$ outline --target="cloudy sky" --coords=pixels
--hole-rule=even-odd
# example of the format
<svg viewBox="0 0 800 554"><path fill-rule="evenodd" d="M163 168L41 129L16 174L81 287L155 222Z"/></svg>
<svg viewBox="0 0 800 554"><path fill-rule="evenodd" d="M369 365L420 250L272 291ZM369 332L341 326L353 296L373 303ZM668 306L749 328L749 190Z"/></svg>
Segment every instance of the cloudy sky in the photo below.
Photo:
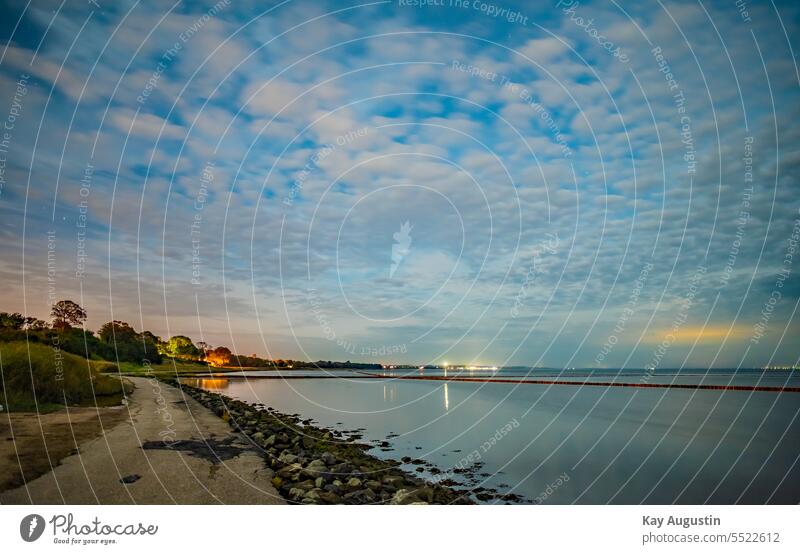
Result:
<svg viewBox="0 0 800 554"><path fill-rule="evenodd" d="M118 318L165 336L180 334L247 353L283 358L608 367L747 366L798 362L798 262L792 238L800 234L797 169L800 162L800 75L796 61L800 4L787 2L701 2L499 2L475 0L400 1L168 2L71 2L5 1L0 25L6 45L0 54L0 117L5 127L0 148L0 258L1 308L46 317L53 299L72 298L89 309L89 329Z"/></svg>

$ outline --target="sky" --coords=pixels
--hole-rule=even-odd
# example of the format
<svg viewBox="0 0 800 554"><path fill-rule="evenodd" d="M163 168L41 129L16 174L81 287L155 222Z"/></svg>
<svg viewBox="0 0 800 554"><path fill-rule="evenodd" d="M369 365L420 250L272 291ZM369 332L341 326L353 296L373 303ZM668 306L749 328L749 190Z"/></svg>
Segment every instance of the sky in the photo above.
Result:
<svg viewBox="0 0 800 554"><path fill-rule="evenodd" d="M86 307L90 330L116 318L164 337L181 334L238 352L276 358L397 363L461 363L563 367L741 367L798 364L798 272L800 128L800 74L796 59L800 5L794 2L504 2L459 0L369 2L292 0L282 2L10 1L2 5L0 63L0 116L4 125L0 154L0 309L47 318L52 302L67 297Z"/></svg>

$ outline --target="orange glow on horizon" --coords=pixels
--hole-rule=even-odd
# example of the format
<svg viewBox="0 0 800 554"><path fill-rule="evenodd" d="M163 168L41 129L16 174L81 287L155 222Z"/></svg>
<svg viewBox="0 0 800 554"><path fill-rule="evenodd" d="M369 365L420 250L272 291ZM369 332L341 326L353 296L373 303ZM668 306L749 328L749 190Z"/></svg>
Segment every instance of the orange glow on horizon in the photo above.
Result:
<svg viewBox="0 0 800 554"><path fill-rule="evenodd" d="M751 328L742 326L731 327L722 325L710 325L706 326L685 326L676 330L667 329L652 331L646 339L649 343L659 343L663 341L670 341L676 343L688 343L692 344L696 342L699 344L720 343L725 340L739 339L748 336L748 332L752 330Z"/></svg>

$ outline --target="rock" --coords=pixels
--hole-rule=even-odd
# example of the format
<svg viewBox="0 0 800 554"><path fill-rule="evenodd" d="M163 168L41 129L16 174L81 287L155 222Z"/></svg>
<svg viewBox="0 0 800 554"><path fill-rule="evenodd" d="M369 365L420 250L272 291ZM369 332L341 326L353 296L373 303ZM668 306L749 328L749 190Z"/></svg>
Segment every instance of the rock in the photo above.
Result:
<svg viewBox="0 0 800 554"><path fill-rule="evenodd" d="M280 488L283 483L283 479L282 478L278 476L274 476L271 481L275 488Z"/></svg>
<svg viewBox="0 0 800 554"><path fill-rule="evenodd" d="M303 472L304 474L314 478L320 477L323 472L327 472L327 468L322 460L315 459L310 462L306 467Z"/></svg>
<svg viewBox="0 0 800 554"><path fill-rule="evenodd" d="M423 487L419 489L399 489L392 498L389 504L396 505L405 505L418 502L429 503L433 502L433 489L427 487Z"/></svg>
<svg viewBox="0 0 800 554"><path fill-rule="evenodd" d="M300 482L295 485L296 487L305 490L303 491L308 491L315 488L315 484L314 481L310 480L305 480Z"/></svg>
<svg viewBox="0 0 800 554"><path fill-rule="evenodd" d="M427 502L428 503L432 503L434 499L434 492L433 488L429 487L424 487L417 489L416 494L419 499Z"/></svg>
<svg viewBox="0 0 800 554"><path fill-rule="evenodd" d="M302 499L305 495L305 491L303 489L297 488L291 488L289 491L289 496L291 499L298 500Z"/></svg>
<svg viewBox="0 0 800 554"><path fill-rule="evenodd" d="M405 456L401 458L401 461L404 463L410 463L412 460L412 458L408 456Z"/></svg>
<svg viewBox="0 0 800 554"><path fill-rule="evenodd" d="M341 463L336 465L331 468L332 473L343 476L350 474L353 470L353 466L347 463Z"/></svg>
<svg viewBox="0 0 800 554"><path fill-rule="evenodd" d="M315 439L312 438L308 436L304 436L302 439L302 443L304 448L309 449L313 448L313 447L316 443Z"/></svg>
<svg viewBox="0 0 800 554"><path fill-rule="evenodd" d="M387 475L383 477L383 482L387 485L394 488L402 488L404 484L405 480L402 476L396 475Z"/></svg>
<svg viewBox="0 0 800 554"><path fill-rule="evenodd" d="M292 463L294 464L288 464L281 468L277 472L281 477L296 480L298 475L302 469L301 465Z"/></svg>
<svg viewBox="0 0 800 554"><path fill-rule="evenodd" d="M305 498L306 499L314 501L318 501L320 500L322 491L317 488L313 488L315 489L312 489L306 493Z"/></svg>
<svg viewBox="0 0 800 554"><path fill-rule="evenodd" d="M390 501L390 505L399 505L410 504L413 500L413 491L406 489L399 489L394 495Z"/></svg>
<svg viewBox="0 0 800 554"><path fill-rule="evenodd" d="M298 456L295 455L285 451L284 450L279 457L280 461L286 464L292 464L298 461Z"/></svg>
<svg viewBox="0 0 800 554"><path fill-rule="evenodd" d="M142 477L138 474L132 474L121 478L119 481L124 484L130 484L136 482Z"/></svg>
<svg viewBox="0 0 800 554"><path fill-rule="evenodd" d="M324 481L323 477L317 477L315 481L315 485L316 487L321 489L323 488L325 484L325 479Z"/></svg>
<svg viewBox="0 0 800 554"><path fill-rule="evenodd" d="M313 459L308 463L307 469L313 469L317 471L326 471L327 469L325 462L320 459Z"/></svg>
<svg viewBox="0 0 800 554"><path fill-rule="evenodd" d="M371 480L367 480L365 484L366 487L376 492L380 490L382 486L380 482L379 481Z"/></svg>
<svg viewBox="0 0 800 554"><path fill-rule="evenodd" d="M272 434L263 442L263 446L266 447L270 447L274 445L277 439L276 435Z"/></svg>
<svg viewBox="0 0 800 554"><path fill-rule="evenodd" d="M368 489L361 489L345 494L343 498L350 503L355 504L360 504L371 503L375 501L376 497L375 493Z"/></svg>
<svg viewBox="0 0 800 554"><path fill-rule="evenodd" d="M258 442L264 439L264 434L261 432L256 432L252 434L252 439L257 442Z"/></svg>
<svg viewBox="0 0 800 554"><path fill-rule="evenodd" d="M335 456L329 452L324 452L320 457L320 458L326 465L331 466L335 464L336 464L337 460Z"/></svg>
<svg viewBox="0 0 800 554"><path fill-rule="evenodd" d="M359 479L354 477L350 479L349 479L347 483L347 486L352 489L356 489L362 486L362 481Z"/></svg>
<svg viewBox="0 0 800 554"><path fill-rule="evenodd" d="M341 486L339 486L332 484L328 484L323 487L325 491L334 493L340 496L345 493Z"/></svg>
<svg viewBox="0 0 800 554"><path fill-rule="evenodd" d="M325 491L319 494L320 498L325 502L329 504L337 504L341 503L342 499L340 495L334 492L330 491Z"/></svg>

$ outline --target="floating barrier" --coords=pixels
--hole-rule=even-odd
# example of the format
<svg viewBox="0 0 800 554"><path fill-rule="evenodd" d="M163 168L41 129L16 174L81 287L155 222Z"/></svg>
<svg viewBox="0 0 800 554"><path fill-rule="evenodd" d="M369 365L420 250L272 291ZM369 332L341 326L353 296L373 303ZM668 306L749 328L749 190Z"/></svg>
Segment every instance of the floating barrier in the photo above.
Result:
<svg viewBox="0 0 800 554"><path fill-rule="evenodd" d="M359 372L355 377L363 379L421 380L426 381L465 382L546 385L569 386L647 388L703 390L747 391L752 392L777 392L800 393L800 386L725 385L697 384L663 383L620 382L606 381L575 381L532 379L491 378L411 375L395 376L379 375ZM349 376L329 375L320 375L316 376L304 375L246 375L231 373L214 375L213 377L229 378L270 379L290 380L299 379L347 379ZM185 375L186 377L210 377L207 375Z"/></svg>

